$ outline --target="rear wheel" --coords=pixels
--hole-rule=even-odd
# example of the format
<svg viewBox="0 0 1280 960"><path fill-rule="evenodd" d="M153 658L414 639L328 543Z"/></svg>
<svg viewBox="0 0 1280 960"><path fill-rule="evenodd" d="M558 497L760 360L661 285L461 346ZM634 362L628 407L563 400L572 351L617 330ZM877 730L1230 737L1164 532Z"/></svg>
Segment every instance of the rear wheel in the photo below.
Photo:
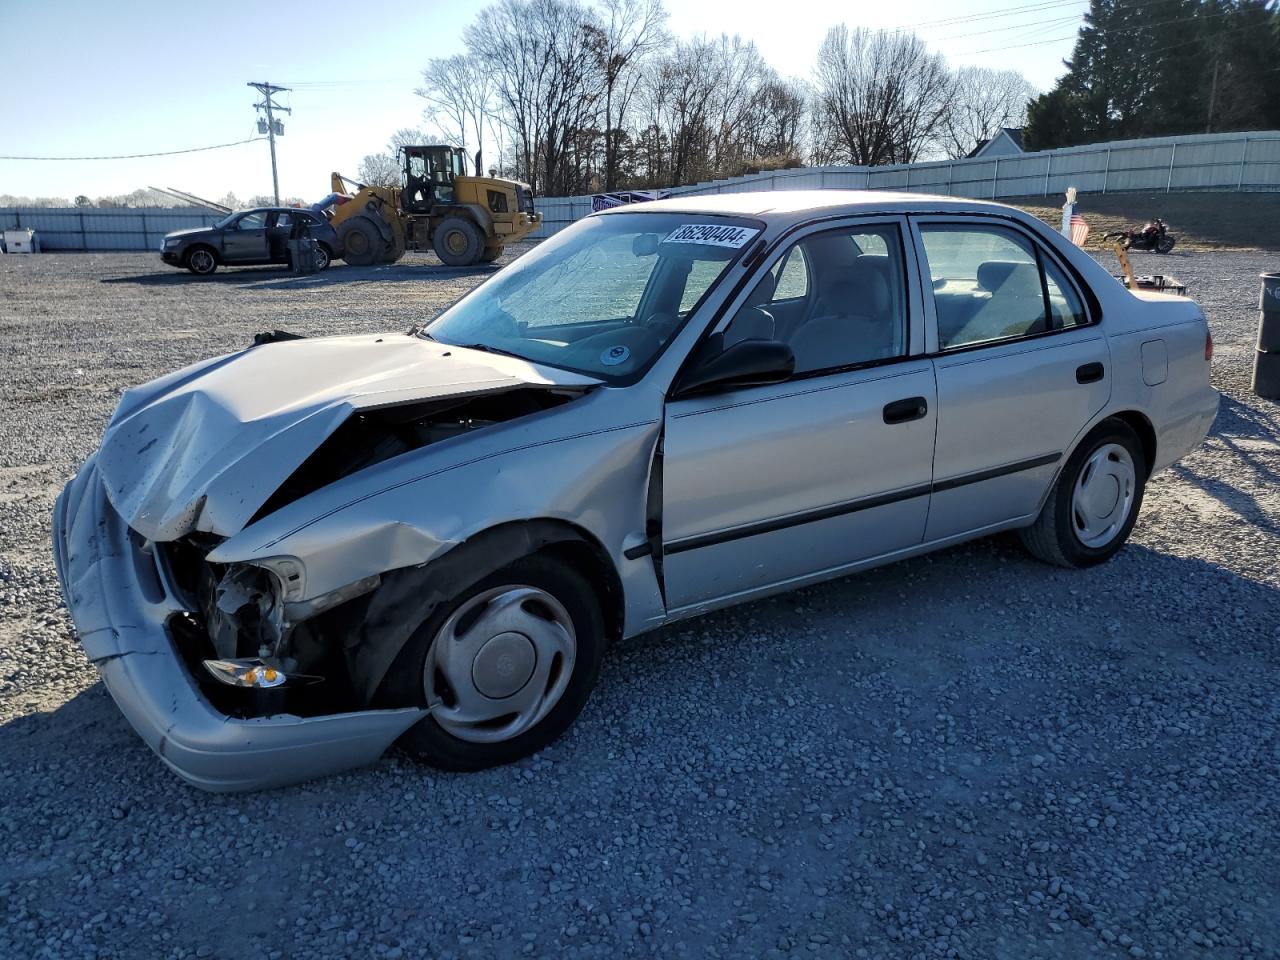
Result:
<svg viewBox="0 0 1280 960"><path fill-rule="evenodd" d="M484 238L479 228L471 221L462 217L454 216L443 220L435 230L432 240L434 250L441 261L450 266L470 266L480 262L484 249Z"/></svg>
<svg viewBox="0 0 1280 960"><path fill-rule="evenodd" d="M339 237L344 249L344 258L347 263L358 266L367 266L379 261L386 246L375 225L362 215L342 223L339 229Z"/></svg>
<svg viewBox="0 0 1280 960"><path fill-rule="evenodd" d="M1087 567L1109 560L1126 542L1136 521L1142 503L1147 467L1139 438L1130 426L1119 419L1109 419L1098 426L1079 446L1068 461L1035 523L1019 532L1023 543L1032 554L1044 561L1066 567Z"/></svg>
<svg viewBox="0 0 1280 960"><path fill-rule="evenodd" d="M401 746L415 756L443 770L470 771L512 762L539 750L558 738L579 715L597 679L606 642L599 602L589 583L576 570L557 560L538 555L522 558L473 584L418 625L386 676L378 700L389 705L426 707L432 711L401 738Z"/></svg>
<svg viewBox="0 0 1280 960"><path fill-rule="evenodd" d="M1157 253L1164 254L1170 253L1175 244L1175 237L1165 235L1158 240L1155 248Z"/></svg>
<svg viewBox="0 0 1280 960"><path fill-rule="evenodd" d="M185 258L187 267L190 272L203 276L210 275L216 271L218 264L217 256L210 248L203 246L197 246L188 251Z"/></svg>
<svg viewBox="0 0 1280 960"><path fill-rule="evenodd" d="M329 247L323 243L319 243L316 250L315 259L317 271L323 271L328 269L331 264L332 258L332 253Z"/></svg>

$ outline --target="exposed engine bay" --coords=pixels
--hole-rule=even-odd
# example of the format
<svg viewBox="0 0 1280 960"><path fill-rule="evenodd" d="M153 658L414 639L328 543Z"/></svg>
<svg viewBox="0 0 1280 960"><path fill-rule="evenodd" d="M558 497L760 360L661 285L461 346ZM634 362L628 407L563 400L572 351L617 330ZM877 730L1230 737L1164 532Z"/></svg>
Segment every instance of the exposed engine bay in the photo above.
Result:
<svg viewBox="0 0 1280 960"><path fill-rule="evenodd" d="M365 577L329 594L303 601L290 599L288 561L268 566L246 563L218 564L206 559L223 538L208 534L192 534L170 543L157 545L174 582L186 595L192 612L171 627L180 650L204 691L229 716L258 716L283 710L304 716L360 709L368 705L369 686L358 665L366 659L359 648L370 596L381 584L382 576ZM529 387L488 394L436 400L356 411L333 432L270 497L254 517L254 521L356 472L409 452L558 406L580 395L581 391ZM228 678L239 665L239 677L254 669L280 675L281 690L269 689L258 675L245 684ZM215 660L225 665L226 676L207 665Z"/></svg>

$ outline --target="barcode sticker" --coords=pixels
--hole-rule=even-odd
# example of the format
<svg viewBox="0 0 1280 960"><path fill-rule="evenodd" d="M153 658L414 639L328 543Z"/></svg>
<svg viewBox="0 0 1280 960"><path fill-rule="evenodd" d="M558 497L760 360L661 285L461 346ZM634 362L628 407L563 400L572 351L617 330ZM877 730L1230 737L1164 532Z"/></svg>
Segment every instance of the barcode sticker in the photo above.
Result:
<svg viewBox="0 0 1280 960"><path fill-rule="evenodd" d="M724 247L736 249L742 247L759 233L760 229L723 224L685 224L678 227L664 238L663 243L688 243Z"/></svg>

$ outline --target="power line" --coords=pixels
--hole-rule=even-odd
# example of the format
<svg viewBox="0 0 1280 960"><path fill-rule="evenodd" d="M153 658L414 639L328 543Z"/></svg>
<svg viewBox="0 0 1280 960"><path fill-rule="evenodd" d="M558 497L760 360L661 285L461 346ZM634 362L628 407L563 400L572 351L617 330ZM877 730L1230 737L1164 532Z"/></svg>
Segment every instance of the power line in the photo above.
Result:
<svg viewBox="0 0 1280 960"><path fill-rule="evenodd" d="M254 137L248 139L221 144L176 150L126 155L91 156L12 156L6 155L0 156L0 160L25 161L88 161L134 159L176 155L215 150L259 141L266 138L260 137Z"/></svg>
<svg viewBox="0 0 1280 960"><path fill-rule="evenodd" d="M1050 9L1068 6L1075 6L1088 0L1041 0L1041 2L1031 3L999 10L903 25L894 29L908 30L975 22L1033 12L1044 12Z"/></svg>

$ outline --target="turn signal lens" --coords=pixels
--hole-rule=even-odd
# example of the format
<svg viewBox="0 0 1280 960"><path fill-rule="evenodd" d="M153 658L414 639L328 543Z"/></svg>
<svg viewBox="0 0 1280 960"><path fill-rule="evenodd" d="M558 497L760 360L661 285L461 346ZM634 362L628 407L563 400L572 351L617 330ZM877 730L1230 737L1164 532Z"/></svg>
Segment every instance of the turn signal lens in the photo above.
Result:
<svg viewBox="0 0 1280 960"><path fill-rule="evenodd" d="M230 686L253 688L271 688L283 685L289 678L281 671L267 665L256 659L241 659L239 660L209 660L203 661L205 667L216 679Z"/></svg>

